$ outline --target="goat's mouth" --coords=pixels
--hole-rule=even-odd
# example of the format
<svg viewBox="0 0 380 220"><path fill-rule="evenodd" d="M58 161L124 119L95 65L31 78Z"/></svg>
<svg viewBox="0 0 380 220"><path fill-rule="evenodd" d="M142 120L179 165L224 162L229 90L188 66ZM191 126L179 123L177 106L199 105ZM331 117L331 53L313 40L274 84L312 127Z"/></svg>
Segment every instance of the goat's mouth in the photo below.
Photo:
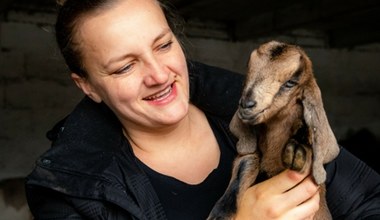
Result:
<svg viewBox="0 0 380 220"><path fill-rule="evenodd" d="M239 109L238 114L239 118L245 123L255 124L258 123L259 118L262 113L264 113L265 109L261 111L256 113L249 109Z"/></svg>

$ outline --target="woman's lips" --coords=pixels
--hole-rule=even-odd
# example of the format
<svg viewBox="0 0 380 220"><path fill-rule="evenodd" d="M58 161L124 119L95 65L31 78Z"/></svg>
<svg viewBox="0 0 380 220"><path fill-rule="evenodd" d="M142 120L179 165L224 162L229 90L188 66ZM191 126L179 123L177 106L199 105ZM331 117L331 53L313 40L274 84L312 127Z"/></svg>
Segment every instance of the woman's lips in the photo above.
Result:
<svg viewBox="0 0 380 220"><path fill-rule="evenodd" d="M164 100L171 96L174 87L174 83L172 84L163 90L159 92L148 97L143 98L143 100L150 101L159 102Z"/></svg>

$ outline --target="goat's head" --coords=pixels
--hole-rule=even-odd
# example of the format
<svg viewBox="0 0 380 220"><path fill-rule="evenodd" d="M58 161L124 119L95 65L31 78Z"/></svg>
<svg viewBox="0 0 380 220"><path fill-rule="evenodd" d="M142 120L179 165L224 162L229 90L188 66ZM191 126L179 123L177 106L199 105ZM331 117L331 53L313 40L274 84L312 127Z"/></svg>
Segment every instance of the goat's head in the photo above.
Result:
<svg viewBox="0 0 380 220"><path fill-rule="evenodd" d="M311 62L305 53L297 46L272 41L264 44L252 52L248 66L248 71L242 96L239 105L239 117L245 122L252 124L258 124L268 120L292 101L297 99L301 100L303 90L313 78Z"/></svg>
<svg viewBox="0 0 380 220"><path fill-rule="evenodd" d="M303 118L312 132L311 142L312 142L314 162L313 163L313 174L315 179L318 184L325 181L326 175L323 164L328 162L335 158L339 151L338 144L329 124L324 109L320 90L313 75L311 61L302 49L296 46L272 41L261 46L251 54L248 72L238 110L235 115L230 125L231 129L235 135L238 133L236 128L244 126L243 124L249 124L253 125L267 122L289 104L302 104L303 108ZM255 143L241 143L240 152L252 152L256 147ZM256 134L245 134L254 142L256 139ZM240 134L239 141L243 138Z"/></svg>

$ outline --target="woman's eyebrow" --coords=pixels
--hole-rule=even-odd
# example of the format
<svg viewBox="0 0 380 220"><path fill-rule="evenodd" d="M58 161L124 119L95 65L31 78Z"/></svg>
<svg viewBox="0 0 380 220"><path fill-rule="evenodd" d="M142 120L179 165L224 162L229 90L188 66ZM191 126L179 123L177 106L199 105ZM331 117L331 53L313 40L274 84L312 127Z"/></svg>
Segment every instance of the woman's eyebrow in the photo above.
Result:
<svg viewBox="0 0 380 220"><path fill-rule="evenodd" d="M171 30L170 28L164 28L166 29L162 29L164 30L155 38L153 42L157 42L158 41L168 34L169 32L170 34Z"/></svg>
<svg viewBox="0 0 380 220"><path fill-rule="evenodd" d="M104 69L108 69L113 63L121 61L130 55L128 54L122 54L124 55L117 56L112 58L104 64L102 64L102 66ZM154 38L153 43L158 41L164 37L169 33L171 33L171 29L169 28L165 28L161 33Z"/></svg>

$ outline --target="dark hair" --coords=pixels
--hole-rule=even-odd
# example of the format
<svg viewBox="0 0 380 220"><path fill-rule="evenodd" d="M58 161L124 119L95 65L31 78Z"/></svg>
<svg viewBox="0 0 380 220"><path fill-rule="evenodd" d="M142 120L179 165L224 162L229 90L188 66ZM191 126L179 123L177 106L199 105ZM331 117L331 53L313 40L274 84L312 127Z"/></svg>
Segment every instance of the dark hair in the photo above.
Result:
<svg viewBox="0 0 380 220"><path fill-rule="evenodd" d="M55 26L56 41L70 71L75 73L82 77L86 78L88 75L82 62L82 58L81 49L78 42L76 42L74 38L76 33L77 24L80 23L82 18L90 14L95 13L103 9L105 9L111 6L121 0L56 0L59 6L59 10ZM183 34L183 21L175 11L173 6L166 1L162 0L157 0L162 10L171 29L177 38L182 38Z"/></svg>

